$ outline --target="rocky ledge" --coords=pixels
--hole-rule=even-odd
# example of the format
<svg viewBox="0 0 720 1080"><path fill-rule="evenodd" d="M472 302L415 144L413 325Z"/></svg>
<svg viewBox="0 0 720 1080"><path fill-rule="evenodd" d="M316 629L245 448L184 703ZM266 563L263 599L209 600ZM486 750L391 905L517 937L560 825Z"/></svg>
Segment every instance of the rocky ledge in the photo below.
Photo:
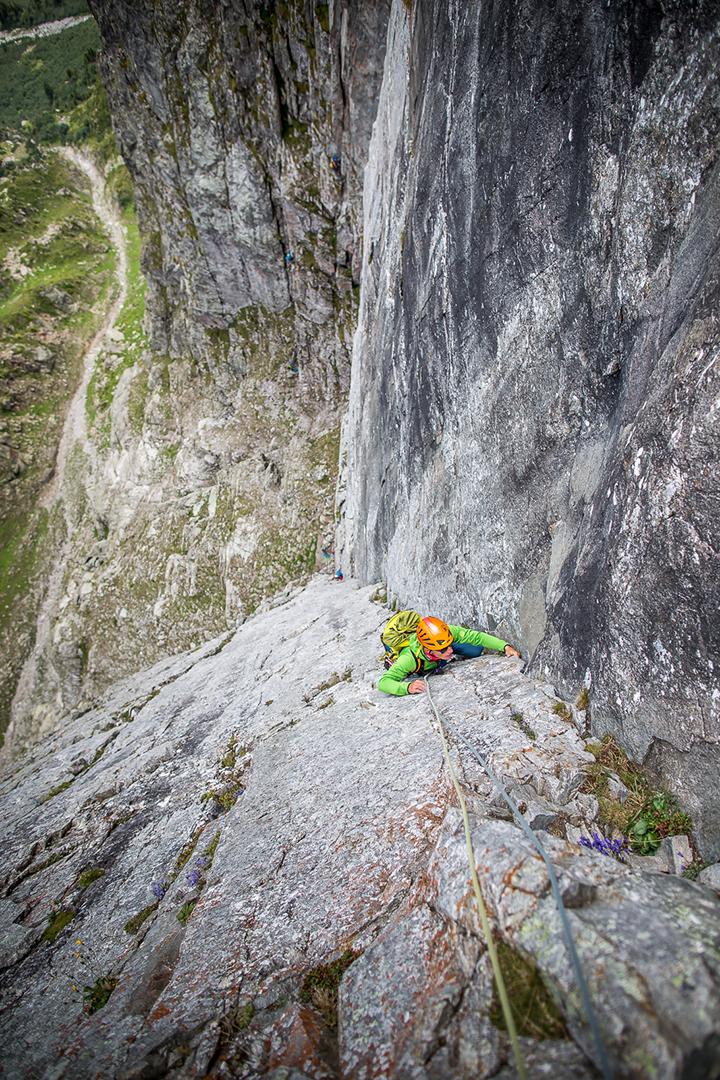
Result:
<svg viewBox="0 0 720 1080"><path fill-rule="evenodd" d="M497 1026L488 954L470 889L462 822L426 697L389 698L378 693L378 631L388 616L374 589L320 578L227 636L110 689L100 707L79 717L4 774L1 790L4 831L1 965L2 1075L62 1078L241 1077L459 1077L515 1076L506 1036ZM590 756L582 736L582 714L560 710L552 686L523 676L521 663L492 656L450 665L432 684L441 716L486 755L537 831L562 826L568 838L538 831L552 859L616 1078L717 1076L720 1060L720 902L714 890L677 876L636 868L577 845L594 828L597 800L581 790ZM451 752L467 796L481 885L497 938L510 955L536 965L558 1010L559 1038L525 1037L522 1041L531 1076L595 1077L594 1050L543 861L503 808L475 759L460 742ZM336 1005L329 982L345 967Z"/></svg>

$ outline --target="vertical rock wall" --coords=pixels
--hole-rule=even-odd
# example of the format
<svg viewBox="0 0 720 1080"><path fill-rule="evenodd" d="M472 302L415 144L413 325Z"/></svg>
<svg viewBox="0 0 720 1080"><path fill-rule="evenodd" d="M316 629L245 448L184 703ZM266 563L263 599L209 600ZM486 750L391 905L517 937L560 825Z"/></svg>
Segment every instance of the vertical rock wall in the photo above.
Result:
<svg viewBox="0 0 720 1080"><path fill-rule="evenodd" d="M421 0L393 6L382 92L366 178L363 277L346 442L344 563L366 581L384 578L400 603L483 626L519 643L536 668L558 675L568 695L588 686L594 731L613 730L635 758L648 760L692 815L705 854L720 855L717 741L720 734L717 455L720 264L720 15L716 4L529 2L505 5Z"/></svg>
<svg viewBox="0 0 720 1080"><path fill-rule="evenodd" d="M384 3L314 5L300 1L262 7L240 1L218 5L149 2L129 5L119 0L98 0L92 4L103 39L102 67L118 143L133 178L144 243L143 266L151 288L147 304L151 351L172 356L192 354L197 360L216 355L218 339L235 374L243 375L243 320L239 313L253 307L271 321L292 306L297 359L310 366L316 396L339 396L347 382L347 356L336 328L358 282L360 243L358 224L362 178L381 71L387 13ZM334 156L342 163L339 173L330 166Z"/></svg>

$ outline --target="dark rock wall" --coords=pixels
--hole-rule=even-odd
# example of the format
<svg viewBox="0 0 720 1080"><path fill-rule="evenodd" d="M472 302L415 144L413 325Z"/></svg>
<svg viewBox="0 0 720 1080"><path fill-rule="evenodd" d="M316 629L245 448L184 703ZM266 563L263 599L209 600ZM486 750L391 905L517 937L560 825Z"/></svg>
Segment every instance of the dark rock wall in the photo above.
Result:
<svg viewBox="0 0 720 1080"><path fill-rule="evenodd" d="M133 178L144 245L143 264L150 288L147 306L152 350L158 354L206 356L214 340L206 330L229 334L231 364L238 344L235 321L240 311L253 306L273 315L295 307L299 356L316 369L311 382L336 395L347 388L347 375L337 367L346 357L335 326L352 306L352 288L358 284L360 241L357 227L364 167L381 74L388 6L385 1L358 4L344 0L314 5L303 0L262 6L237 0L222 4L92 0L103 43L101 65L119 147ZM330 167L333 156L341 158L341 175ZM288 267L284 258L289 252L296 262Z"/></svg>
<svg viewBox="0 0 720 1080"><path fill-rule="evenodd" d="M636 759L647 759L692 814L704 855L720 857L718 637L720 633L717 443L720 270L720 9L717 3L473 3L419 0L393 7L382 93L366 179L363 283L346 440L345 565L366 582L384 578L400 603L489 628L518 643L536 668L554 674L567 697L589 687L593 731L613 731Z"/></svg>

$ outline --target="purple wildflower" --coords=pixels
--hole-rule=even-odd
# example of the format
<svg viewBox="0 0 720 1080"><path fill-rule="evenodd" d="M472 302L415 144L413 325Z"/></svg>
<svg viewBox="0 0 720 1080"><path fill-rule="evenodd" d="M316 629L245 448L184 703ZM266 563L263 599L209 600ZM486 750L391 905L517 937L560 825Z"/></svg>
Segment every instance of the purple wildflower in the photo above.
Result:
<svg viewBox="0 0 720 1080"><path fill-rule="evenodd" d="M629 845L627 839L613 840L601 836L594 831L592 839L585 837L580 837L579 844L591 850L595 850L605 855L624 861L623 855L629 851Z"/></svg>
<svg viewBox="0 0 720 1080"><path fill-rule="evenodd" d="M208 864L208 858L205 856L200 856L195 862L194 867L186 876L187 881L191 888L197 887L201 879L202 871Z"/></svg>
<svg viewBox="0 0 720 1080"><path fill-rule="evenodd" d="M161 881L152 883L152 891L158 900L162 900L170 884L166 879Z"/></svg>

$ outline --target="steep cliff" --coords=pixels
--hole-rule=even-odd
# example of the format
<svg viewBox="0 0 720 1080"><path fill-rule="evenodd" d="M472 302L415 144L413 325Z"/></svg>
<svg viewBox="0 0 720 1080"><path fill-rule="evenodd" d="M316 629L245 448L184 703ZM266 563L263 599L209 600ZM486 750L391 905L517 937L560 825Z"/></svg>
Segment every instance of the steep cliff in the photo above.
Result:
<svg viewBox="0 0 720 1080"><path fill-rule="evenodd" d="M76 490L59 493L72 519L54 596L49 592L37 637L47 641L25 671L15 700L7 752L16 752L75 708L87 708L111 681L235 626L268 595L328 564L321 548L331 549L340 419L348 398L351 339L357 316L361 241L359 225L363 168L376 106L386 38L387 4L280 4L278 8L108 2L93 4L103 39L101 63L118 144L132 177L142 238L140 261L148 282L144 331L139 324L142 295L137 287L98 363L87 397L88 437L74 449Z"/></svg>
<svg viewBox="0 0 720 1080"><path fill-rule="evenodd" d="M720 854L718 635L718 326L720 215L720 18L716 4L519 3L502 6L419 0L393 8L381 101L366 174L363 288L355 348L341 505L345 515L343 564L368 582L383 577L400 602L483 625L519 642L536 669L554 673L569 692L589 688L594 731L614 731L635 758L647 760L693 816L704 853Z"/></svg>

